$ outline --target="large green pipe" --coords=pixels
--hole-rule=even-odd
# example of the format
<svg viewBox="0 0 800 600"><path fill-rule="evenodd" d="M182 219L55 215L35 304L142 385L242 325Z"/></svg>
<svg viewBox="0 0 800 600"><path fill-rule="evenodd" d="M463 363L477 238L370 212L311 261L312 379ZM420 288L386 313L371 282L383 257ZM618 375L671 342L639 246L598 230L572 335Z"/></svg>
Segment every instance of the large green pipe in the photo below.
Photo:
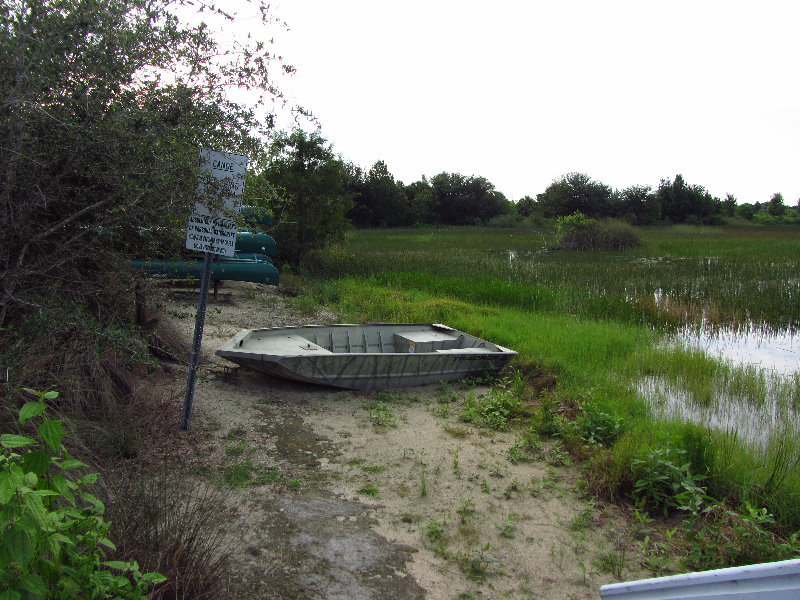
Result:
<svg viewBox="0 0 800 600"><path fill-rule="evenodd" d="M223 259L213 261L212 265L211 280L219 280L246 281L271 285L279 285L279 272L266 256L267 260L259 259ZM203 261L197 260L174 261L160 260L133 260L130 264L132 268L143 271L151 275L171 279L201 278L203 269Z"/></svg>
<svg viewBox="0 0 800 600"><path fill-rule="evenodd" d="M252 252L256 252L273 256L277 255L277 246L275 240L267 234L262 233L240 232L236 233L235 246L235 251Z"/></svg>

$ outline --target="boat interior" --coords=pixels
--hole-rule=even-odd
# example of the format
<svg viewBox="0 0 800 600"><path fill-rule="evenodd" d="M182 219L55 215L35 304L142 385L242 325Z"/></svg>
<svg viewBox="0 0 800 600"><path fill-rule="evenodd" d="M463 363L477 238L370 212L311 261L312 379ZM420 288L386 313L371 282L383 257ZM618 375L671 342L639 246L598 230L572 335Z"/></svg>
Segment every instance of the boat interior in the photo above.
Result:
<svg viewBox="0 0 800 600"><path fill-rule="evenodd" d="M397 326L356 326L302 327L283 332L268 329L254 330L239 342L240 348L252 352L271 354L298 354L309 355L367 353L446 353L450 352L487 353L502 351L502 349L491 343L446 327L421 326L417 329L398 330Z"/></svg>

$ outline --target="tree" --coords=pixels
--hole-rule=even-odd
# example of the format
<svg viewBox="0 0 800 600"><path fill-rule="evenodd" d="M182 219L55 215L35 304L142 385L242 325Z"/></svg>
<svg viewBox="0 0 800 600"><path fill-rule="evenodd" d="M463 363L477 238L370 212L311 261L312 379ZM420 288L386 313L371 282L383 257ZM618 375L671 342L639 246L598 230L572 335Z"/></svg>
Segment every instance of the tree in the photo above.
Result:
<svg viewBox="0 0 800 600"><path fill-rule="evenodd" d="M431 178L432 197L439 223L449 225L468 225L487 221L492 218L509 212L508 202L503 194L496 190L493 184L483 177L469 177L462 175L443 172Z"/></svg>
<svg viewBox="0 0 800 600"><path fill-rule="evenodd" d="M223 51L204 25L187 26L171 13L171 0L13 0L0 5L0 167L0 327L6 326L12 312L20 319L30 310L40 310L45 297L57 297L62 305L67 298L109 297L118 278L105 276L119 270L115 262L129 255L151 252L141 230L158 231L158 239L177 248L194 200L200 146L258 155L261 145L252 133L267 131L269 120L259 121L252 110L227 98L228 89L260 90L262 100L278 94L269 75L277 60L268 44L243 42L235 50Z"/></svg>
<svg viewBox="0 0 800 600"><path fill-rule="evenodd" d="M722 208L725 215L731 217L735 215L737 205L737 201L735 197L731 194L727 194L726 199L722 201Z"/></svg>
<svg viewBox="0 0 800 600"><path fill-rule="evenodd" d="M342 238L349 224L346 215L352 204L351 196L346 190L350 179L346 164L336 156L319 131L308 133L298 128L289 133L281 132L274 136L270 149L270 161L264 173L264 178L279 194L268 203L279 223L274 233L278 248L279 258L295 265L300 265L311 252Z"/></svg>
<svg viewBox="0 0 800 600"><path fill-rule="evenodd" d="M349 215L355 225L371 227L394 227L412 224L413 218L405 192L401 183L396 182L383 161L378 161L371 168L360 189L361 193L354 200L354 206Z"/></svg>
<svg viewBox="0 0 800 600"><path fill-rule="evenodd" d="M609 186L593 180L587 174L573 172L567 174L556 180L542 193L537 195L537 202L541 205L545 217L567 216L579 212L591 217L602 217L613 216L611 206L612 190Z"/></svg>
<svg viewBox="0 0 800 600"><path fill-rule="evenodd" d="M518 214L524 217L528 217L533 215L537 210L537 205L536 200L531 197L527 195L517 200L516 206L516 210Z"/></svg>
<svg viewBox="0 0 800 600"><path fill-rule="evenodd" d="M617 216L623 217L632 224L637 225L652 225L656 223L661 215L661 207L656 195L652 193L652 188L648 186L635 185L625 189L617 194L619 207Z"/></svg>
<svg viewBox="0 0 800 600"><path fill-rule="evenodd" d="M408 200L412 217L414 223L434 224L438 222L438 218L433 196L433 191L430 183L424 175L421 180L417 181L405 186L404 191Z"/></svg>
<svg viewBox="0 0 800 600"><path fill-rule="evenodd" d="M753 220L754 215L756 211L754 205L749 203L744 203L737 206L736 211L736 215L747 220Z"/></svg>
<svg viewBox="0 0 800 600"><path fill-rule="evenodd" d="M673 182L667 179L660 182L656 195L661 204L662 212L662 218L674 222L695 222L707 224L718 222L721 214L721 202L710 195L701 185L688 185L679 173Z"/></svg>
<svg viewBox="0 0 800 600"><path fill-rule="evenodd" d="M786 207L782 194L777 193L772 196L767 207L767 211L769 215L776 217L780 217L784 215L786 211Z"/></svg>

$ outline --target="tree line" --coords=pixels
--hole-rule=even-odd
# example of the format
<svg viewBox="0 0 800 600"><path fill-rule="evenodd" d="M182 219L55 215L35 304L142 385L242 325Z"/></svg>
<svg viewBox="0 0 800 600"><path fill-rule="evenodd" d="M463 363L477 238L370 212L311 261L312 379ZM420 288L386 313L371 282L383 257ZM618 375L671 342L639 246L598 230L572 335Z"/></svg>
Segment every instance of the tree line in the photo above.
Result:
<svg viewBox="0 0 800 600"><path fill-rule="evenodd" d="M553 219L579 213L591 218L615 218L636 225L671 223L721 224L725 218L737 216L761 222L800 222L798 208L786 206L781 194L775 194L768 203L738 205L736 198L729 194L723 200L713 197L702 185L687 183L681 174L662 180L656 189L645 185L634 185L618 191L582 173L573 172L562 176L535 197L526 196L512 203L485 177L444 172L407 184L395 179L384 161L378 161L367 171L337 156L318 130L312 133L296 130L274 134L266 167L252 174L246 190L251 202L264 204L276 214L278 221L291 223L277 233L280 254L291 261L342 236L347 227L387 228L420 225L508 225L527 218Z"/></svg>

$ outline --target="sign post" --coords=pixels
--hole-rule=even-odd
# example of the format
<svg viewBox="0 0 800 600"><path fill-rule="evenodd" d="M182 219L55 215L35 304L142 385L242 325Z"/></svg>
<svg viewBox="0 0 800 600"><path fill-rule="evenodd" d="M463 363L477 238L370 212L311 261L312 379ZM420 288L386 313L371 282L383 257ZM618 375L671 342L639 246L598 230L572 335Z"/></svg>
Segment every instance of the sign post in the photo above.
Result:
<svg viewBox="0 0 800 600"><path fill-rule="evenodd" d="M187 249L204 252L204 262L192 350L187 380L187 386L181 424L183 430L189 429L207 302L213 255L234 256L236 225L232 216L239 210L248 156L202 149L200 153L201 178L197 189L198 201L189 220L186 244ZM210 195L222 200L222 207L208 207L203 201Z"/></svg>

